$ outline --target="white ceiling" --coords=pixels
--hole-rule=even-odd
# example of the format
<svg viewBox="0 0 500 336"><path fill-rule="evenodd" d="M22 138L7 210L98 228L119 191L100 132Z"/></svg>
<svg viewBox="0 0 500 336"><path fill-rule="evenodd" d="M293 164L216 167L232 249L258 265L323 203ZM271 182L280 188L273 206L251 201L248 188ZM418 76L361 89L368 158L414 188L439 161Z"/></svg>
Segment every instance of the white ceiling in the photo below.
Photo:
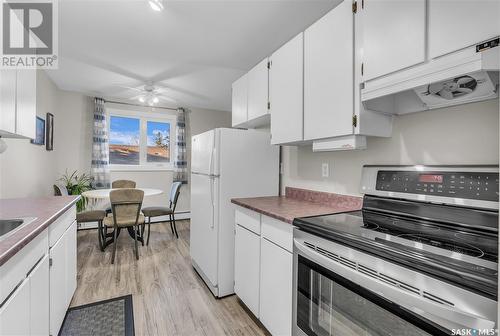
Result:
<svg viewBox="0 0 500 336"><path fill-rule="evenodd" d="M227 110L231 110L231 83L257 63L316 20L337 4L339 0L266 0L242 1L236 0L214 1L207 0L201 1L182 0L165 2L165 9L161 12L152 11L146 0L122 1L61 0L59 4L59 69L48 71L49 75L61 89L82 92L86 94L118 99L127 99L137 95L136 91L123 89L119 85L137 87L148 81L158 82L169 88L168 96L176 100L180 106Z"/></svg>

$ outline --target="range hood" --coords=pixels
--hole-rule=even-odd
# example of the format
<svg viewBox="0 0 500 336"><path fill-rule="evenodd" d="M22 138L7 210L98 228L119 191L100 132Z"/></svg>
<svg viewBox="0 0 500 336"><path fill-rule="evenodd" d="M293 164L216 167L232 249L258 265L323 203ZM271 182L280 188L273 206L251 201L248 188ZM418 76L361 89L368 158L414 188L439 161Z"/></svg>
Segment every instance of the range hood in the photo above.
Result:
<svg viewBox="0 0 500 336"><path fill-rule="evenodd" d="M481 45L470 47L386 76L365 82L361 90L361 99L365 108L383 113L398 114L403 114L468 103L490 99L498 98L499 84L500 54L498 44L498 38L486 49L479 48Z"/></svg>

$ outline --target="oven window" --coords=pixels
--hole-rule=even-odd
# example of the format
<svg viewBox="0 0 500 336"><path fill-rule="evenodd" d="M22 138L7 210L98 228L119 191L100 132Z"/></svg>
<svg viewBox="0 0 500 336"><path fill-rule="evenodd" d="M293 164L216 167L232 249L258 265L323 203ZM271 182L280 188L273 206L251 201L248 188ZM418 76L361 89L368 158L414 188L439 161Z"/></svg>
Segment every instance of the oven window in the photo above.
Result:
<svg viewBox="0 0 500 336"><path fill-rule="evenodd" d="M298 260L297 310L297 326L306 334L312 336L333 335L337 336L366 335L398 335L413 336L442 334L442 330L425 322L416 319L409 313L399 308L399 312L396 314L386 309L385 305L396 305L380 298L374 294L304 258L299 255Z"/></svg>

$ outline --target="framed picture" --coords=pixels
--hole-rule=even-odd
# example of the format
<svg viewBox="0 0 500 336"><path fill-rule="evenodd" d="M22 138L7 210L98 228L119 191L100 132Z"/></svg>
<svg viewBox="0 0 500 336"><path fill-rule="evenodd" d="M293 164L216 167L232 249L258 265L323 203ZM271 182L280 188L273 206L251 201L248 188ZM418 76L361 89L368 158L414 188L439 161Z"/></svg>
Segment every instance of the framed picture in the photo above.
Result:
<svg viewBox="0 0 500 336"><path fill-rule="evenodd" d="M53 131L54 118L53 114L47 112L46 117L46 150L48 151L52 151L53 149L53 139L54 129Z"/></svg>
<svg viewBox="0 0 500 336"><path fill-rule="evenodd" d="M35 139L32 139L31 142L33 144L40 145L44 145L45 143L45 120L42 118L37 116L36 119L36 135Z"/></svg>

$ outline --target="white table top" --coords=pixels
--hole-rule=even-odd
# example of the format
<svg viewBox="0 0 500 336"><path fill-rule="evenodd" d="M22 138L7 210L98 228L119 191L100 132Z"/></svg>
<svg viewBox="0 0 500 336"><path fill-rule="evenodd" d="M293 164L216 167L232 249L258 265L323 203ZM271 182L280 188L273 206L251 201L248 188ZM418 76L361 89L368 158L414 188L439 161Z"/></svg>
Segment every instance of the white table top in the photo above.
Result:
<svg viewBox="0 0 500 336"><path fill-rule="evenodd" d="M83 192L81 196L92 199L105 199L109 198L109 195L112 190L117 190L115 189L98 189L94 190L91 190ZM159 189L145 188L134 188L136 189L144 191L144 195L145 197L150 196L159 195L163 193L163 191Z"/></svg>

